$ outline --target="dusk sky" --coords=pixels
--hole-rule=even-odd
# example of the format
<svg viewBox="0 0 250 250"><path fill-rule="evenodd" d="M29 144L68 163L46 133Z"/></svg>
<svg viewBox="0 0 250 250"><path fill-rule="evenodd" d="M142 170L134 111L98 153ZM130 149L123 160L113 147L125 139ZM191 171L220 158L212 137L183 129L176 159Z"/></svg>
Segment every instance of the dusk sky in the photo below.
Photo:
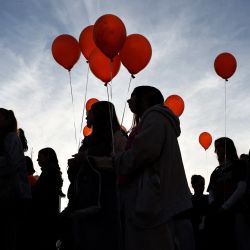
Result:
<svg viewBox="0 0 250 250"><path fill-rule="evenodd" d="M143 35L150 41L152 48L152 58L146 68L137 74L136 78L132 80L130 93L137 85L152 85L160 89L165 98L173 94L181 96L185 103L185 109L180 118L182 132L179 141L188 182L193 174L202 174L206 179L206 186L213 169L218 165L213 145L205 152L198 141L199 133L206 131L215 139L225 135L225 81L214 72L214 61L217 55L223 52L230 52L235 56L238 66L236 72L229 80L226 87L226 120L227 136L234 140L239 155L248 152L250 148L250 29L250 2L246 0L135 0L98 1L94 0L10 0L1 2L0 15L1 21L0 38L0 106L14 111L20 127L24 129L28 140L29 148L28 155L32 155L33 161L38 174L40 170L36 160L38 151L45 147L51 147L56 151L65 182L63 189L67 192L68 182L66 172L68 158L78 150L75 140L74 120L76 125L77 140L84 138L80 131L82 111L86 94L88 99L94 97L100 100L107 100L107 91L102 82L91 73L87 79L88 65L82 55L71 71L74 102L74 110L71 101L68 71L54 61L51 51L51 44L56 37L62 34L69 34L78 39L81 32L86 26L93 24L103 14L113 14L121 18L126 27L127 35L138 33ZM112 100L121 121L130 75L122 65L119 72L112 82ZM124 122L125 128L130 128L132 121L132 114L127 107ZM88 79L88 91L85 93L85 88ZM64 199L63 206L67 203Z"/></svg>

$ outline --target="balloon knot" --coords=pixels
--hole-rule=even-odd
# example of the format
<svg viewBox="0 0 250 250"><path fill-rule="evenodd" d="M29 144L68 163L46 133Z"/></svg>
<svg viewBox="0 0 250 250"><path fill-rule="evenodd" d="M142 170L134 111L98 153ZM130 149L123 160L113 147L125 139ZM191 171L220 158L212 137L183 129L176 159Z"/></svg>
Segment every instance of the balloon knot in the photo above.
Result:
<svg viewBox="0 0 250 250"><path fill-rule="evenodd" d="M107 87L108 83L107 81L105 84L104 82L104 86Z"/></svg>
<svg viewBox="0 0 250 250"><path fill-rule="evenodd" d="M132 73L131 77L134 79L135 77Z"/></svg>
<svg viewBox="0 0 250 250"><path fill-rule="evenodd" d="M88 59L87 61L86 59L86 63L89 63Z"/></svg>
<svg viewBox="0 0 250 250"><path fill-rule="evenodd" d="M228 79L225 79L226 82L228 82Z"/></svg>

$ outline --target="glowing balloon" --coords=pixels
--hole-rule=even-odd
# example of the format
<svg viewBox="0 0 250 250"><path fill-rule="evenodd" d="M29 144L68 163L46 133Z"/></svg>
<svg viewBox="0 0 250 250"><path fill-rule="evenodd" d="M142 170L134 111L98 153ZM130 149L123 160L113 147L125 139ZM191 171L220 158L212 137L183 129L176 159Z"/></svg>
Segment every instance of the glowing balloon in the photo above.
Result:
<svg viewBox="0 0 250 250"><path fill-rule="evenodd" d="M217 74L224 79L227 80L235 73L237 66L237 62L235 58L232 54L225 52L226 53L222 53L217 56L214 62L214 67Z"/></svg>
<svg viewBox="0 0 250 250"><path fill-rule="evenodd" d="M90 110L92 105L100 100L96 99L97 98L90 98L86 103L86 111L89 111Z"/></svg>
<svg viewBox="0 0 250 250"><path fill-rule="evenodd" d="M180 96L176 95L172 95L170 96L166 99L164 103L165 105L166 106L173 111L174 114L179 117L180 116L181 116L184 110L185 105L183 100Z"/></svg>
<svg viewBox="0 0 250 250"><path fill-rule="evenodd" d="M136 74L146 67L150 60L152 55L152 49L150 44L148 40L143 36L139 34L133 34L128 36L124 45L119 54L120 55L122 64L126 67L129 72L129 73L133 75Z"/></svg>
<svg viewBox="0 0 250 250"><path fill-rule="evenodd" d="M78 41L72 36L67 34L63 34L55 38L54 42L53 40L51 51L52 49L52 54L56 62L62 66L66 69L70 71L75 64L78 60L80 56L80 52L81 53Z"/></svg>
<svg viewBox="0 0 250 250"><path fill-rule="evenodd" d="M212 137L208 132L204 132L200 134L199 138L199 142L204 149L207 150L210 146L212 142Z"/></svg>
<svg viewBox="0 0 250 250"><path fill-rule="evenodd" d="M110 14L106 14L97 19L97 20L94 25L93 33L93 37L96 45L107 57L111 59L115 57L121 49L123 46L126 40L126 29L124 24L120 18L114 15Z"/></svg>
<svg viewBox="0 0 250 250"><path fill-rule="evenodd" d="M83 130L83 134L84 136L88 136L92 133L92 129L87 127L86 125Z"/></svg>
<svg viewBox="0 0 250 250"><path fill-rule="evenodd" d="M83 29L83 30L80 35L79 39L79 43L81 51L84 56L88 61L89 59L90 55L94 48L96 48L95 41L94 43L93 36L93 25L90 25Z"/></svg>
<svg viewBox="0 0 250 250"><path fill-rule="evenodd" d="M120 57L118 55L114 57L112 61L107 57L97 48L95 48L90 55L89 64L91 72L99 79L103 81L105 85L109 82L116 76L119 71L121 63L120 61Z"/></svg>

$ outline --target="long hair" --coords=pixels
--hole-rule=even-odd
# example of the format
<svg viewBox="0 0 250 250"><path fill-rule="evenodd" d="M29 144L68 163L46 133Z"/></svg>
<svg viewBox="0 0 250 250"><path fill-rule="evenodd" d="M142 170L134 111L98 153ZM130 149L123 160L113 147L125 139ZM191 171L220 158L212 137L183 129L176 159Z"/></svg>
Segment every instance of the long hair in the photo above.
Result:
<svg viewBox="0 0 250 250"><path fill-rule="evenodd" d="M214 143L215 147L215 151L218 146L222 147L225 151L225 157L226 159L231 161L235 161L239 160L239 159L236 148L234 144L233 140L227 137L223 137L216 139Z"/></svg>
<svg viewBox="0 0 250 250"><path fill-rule="evenodd" d="M46 148L44 148L39 151L39 154L43 154L43 155L47 156L50 163L53 163L54 168L58 171L59 175L58 176L59 178L55 180L57 183L58 190L59 194L61 197L65 197L65 195L62 191L61 189L63 184L62 174L60 170L59 164L58 163L58 159L56 153L53 148L48 147Z"/></svg>
<svg viewBox="0 0 250 250"><path fill-rule="evenodd" d="M18 129L18 134L22 144L24 152L26 152L28 150L28 146L26 137L23 129L21 128Z"/></svg>
<svg viewBox="0 0 250 250"><path fill-rule="evenodd" d="M8 133L13 132L17 132L17 121L15 117L14 112L12 110L8 110L3 108L0 108L0 115L4 117L4 122L0 127L1 127L0 132L0 138L3 139L5 138Z"/></svg>
<svg viewBox="0 0 250 250"><path fill-rule="evenodd" d="M93 146L98 144L103 145L104 155L111 153L112 147L112 141L113 135L116 131L120 130L120 126L116 113L114 105L110 102L106 101L101 101L94 103L91 107L91 111L93 115L93 131L91 135Z"/></svg>

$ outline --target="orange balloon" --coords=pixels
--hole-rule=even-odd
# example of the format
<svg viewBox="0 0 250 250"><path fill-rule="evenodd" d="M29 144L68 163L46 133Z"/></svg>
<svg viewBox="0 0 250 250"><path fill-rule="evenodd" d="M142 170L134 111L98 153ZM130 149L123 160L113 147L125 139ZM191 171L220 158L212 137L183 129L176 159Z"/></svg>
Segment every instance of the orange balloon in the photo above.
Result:
<svg viewBox="0 0 250 250"><path fill-rule="evenodd" d="M114 15L110 14L106 14L97 19L97 20L94 25L93 33L93 37L96 45L107 57L111 59L115 57L121 49L123 46L126 40L126 29L124 24L120 18Z"/></svg>
<svg viewBox="0 0 250 250"><path fill-rule="evenodd" d="M119 54L120 55L122 64L126 67L130 74L136 74L146 67L150 60L152 55L152 49L150 44L148 40L143 36L139 34L133 34L128 36L124 45Z"/></svg>
<svg viewBox="0 0 250 250"><path fill-rule="evenodd" d="M83 29L83 30L80 35L79 39L79 43L81 51L84 56L88 61L90 56L90 55L94 48L96 48L95 41L94 43L93 36L93 25L90 25Z"/></svg>
<svg viewBox="0 0 250 250"><path fill-rule="evenodd" d="M120 58L117 54L112 61L107 57L97 48L95 48L92 52L90 56L89 63L90 69L94 75L105 83L105 85L109 82L116 76L119 71L121 63Z"/></svg>
<svg viewBox="0 0 250 250"><path fill-rule="evenodd" d="M97 98L90 98L86 103L86 111L89 111L90 110L92 105L100 100L96 99Z"/></svg>
<svg viewBox="0 0 250 250"><path fill-rule="evenodd" d="M64 67L66 69L70 71L75 64L78 60L80 56L81 51L77 40L72 36L67 34L63 34L55 38L55 39L52 44L52 54L57 63Z"/></svg>
<svg viewBox="0 0 250 250"><path fill-rule="evenodd" d="M214 62L214 67L217 74L224 79L227 80L235 73L237 66L237 62L235 58L232 54L225 52L226 53L222 53L217 56Z"/></svg>
<svg viewBox="0 0 250 250"><path fill-rule="evenodd" d="M185 105L183 100L180 96L176 95L172 95L170 96L166 99L164 103L165 105L166 106L173 111L173 112L176 116L180 117L184 110Z"/></svg>
<svg viewBox="0 0 250 250"><path fill-rule="evenodd" d="M84 136L88 136L92 133L92 129L87 127L86 125L83 130L83 134Z"/></svg>
<svg viewBox="0 0 250 250"><path fill-rule="evenodd" d="M208 132L204 132L200 134L199 138L199 142L204 149L207 150L211 144L212 142L212 137Z"/></svg>

